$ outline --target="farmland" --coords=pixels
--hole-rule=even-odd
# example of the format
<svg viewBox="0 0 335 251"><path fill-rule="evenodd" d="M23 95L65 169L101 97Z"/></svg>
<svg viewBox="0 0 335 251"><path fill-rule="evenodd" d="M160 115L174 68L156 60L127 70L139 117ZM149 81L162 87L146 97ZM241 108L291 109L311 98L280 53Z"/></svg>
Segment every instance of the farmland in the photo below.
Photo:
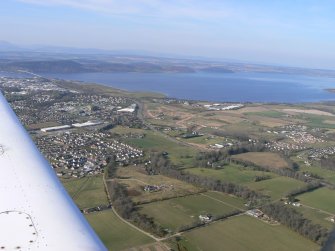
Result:
<svg viewBox="0 0 335 251"><path fill-rule="evenodd" d="M320 243L326 238L327 232L334 224L329 220L335 212L335 191L330 184L335 184L335 172L332 168L331 161L335 153L327 150L335 145L335 109L333 104L241 104L232 110L221 108L232 104L214 104L210 102L178 100L145 94L130 94L127 99L124 92L110 90L106 87L96 88L103 93L93 93L93 86L86 86L90 93L73 94L51 107L56 119L28 124L30 129L37 129L33 133L44 138L43 150L59 152L51 161L62 162L62 170L54 166L64 185L80 209L85 209L86 217L110 250L157 250L165 250L164 243L170 244L177 250L184 245L189 250L316 250L320 247L309 240ZM41 126L60 125L64 122L94 120L98 118L105 124L92 128L72 129L68 132L49 132L57 138L57 134L78 135L61 142L65 149L79 148L76 154L58 148L49 148L54 138L49 139L37 130ZM302 224L305 238L286 227L275 220L275 210L294 224L296 219L306 223L306 219L325 228L321 229L310 224ZM303 206L285 204L281 199L291 192L305 187L309 184L322 187L295 197ZM268 212L268 216L258 219L243 215L247 209L262 209L272 201L281 206ZM123 144L137 147L141 154L133 158L129 151L119 152L114 150ZM191 230L189 228L199 222L199 215L212 215L213 219L205 225ZM240 215L219 220L215 218L238 210L243 211ZM122 108L137 103L137 109L129 113L118 112ZM110 205L107 199L102 174L107 180L108 191L112 202ZM288 208L301 212L303 216L292 218ZM19 100L13 99L13 104L23 110L21 96ZM115 145L107 144L106 139L115 139ZM125 223L115 214L116 210L129 224ZM315 238L321 231L324 239ZM70 117L66 108L72 106ZM105 94L119 97L108 99ZM110 206L102 208L94 208L101 205ZM29 122L30 116L22 116ZM63 169L70 175L64 176ZM182 246L176 247L176 241ZM268 195L270 200L261 195Z"/></svg>
<svg viewBox="0 0 335 251"><path fill-rule="evenodd" d="M138 147L147 151L153 151L168 152L171 160L177 164L184 165L190 165L190 162L195 155L197 151L190 147L185 146L180 143L170 140L166 137L155 131L142 130L140 131L144 134L144 138L131 138L124 140L128 143L134 146ZM119 128L114 132L121 132L125 130ZM141 132L137 129L137 133Z"/></svg>
<svg viewBox="0 0 335 251"><path fill-rule="evenodd" d="M314 243L305 239L296 233L280 225L273 226L248 216L237 216L230 219L212 224L209 226L204 228L200 228L185 234L182 243L190 250L197 250L216 251L219 246L222 251L228 250L241 251L250 250L248 251L289 250L302 251L314 251L319 250L319 247Z"/></svg>
<svg viewBox="0 0 335 251"><path fill-rule="evenodd" d="M256 171L236 165L233 164L228 166L224 166L224 168L220 169L199 168L195 168L187 169L187 171L191 173L196 175L214 178L223 181L231 182L241 184L251 183L254 182L255 177L258 176L263 176L268 175L272 178L278 176L276 175L268 172Z"/></svg>
<svg viewBox="0 0 335 251"><path fill-rule="evenodd" d="M114 213L112 210L105 211L86 215L87 219L109 250L116 251L143 245L154 242L154 240L141 233L120 220Z"/></svg>
<svg viewBox="0 0 335 251"><path fill-rule="evenodd" d="M285 196L290 192L299 188L307 186L302 182L291 178L285 177L277 177L272 179L271 179L253 183L248 183L248 187L253 190L258 191L266 195L269 195L272 199L276 200L281 198Z"/></svg>
<svg viewBox="0 0 335 251"><path fill-rule="evenodd" d="M202 214L210 214L214 216L222 215L236 210L236 208L213 199L203 195L192 195L190 196L178 198L147 204L142 206L141 212L149 216L154 218L158 223L164 227L174 231L178 230L181 226L189 225L195 222L199 221L198 216Z"/></svg>
<svg viewBox="0 0 335 251"><path fill-rule="evenodd" d="M203 190L194 186L178 180L174 179L161 175L157 175L151 176L147 175L142 171L138 168L134 167L126 167L118 170L117 175L120 178L119 183L126 185L129 194L132 198L134 202L141 203L164 199L179 196L183 196L200 192ZM153 192L148 192L144 191L145 185L160 185L164 187L161 190Z"/></svg>
<svg viewBox="0 0 335 251"><path fill-rule="evenodd" d="M321 211L318 209L313 209L308 207L302 206L295 209L300 212L308 219L310 219L313 223L321 225L330 230L332 230L334 226L334 223L331 222L330 219L332 215L330 215Z"/></svg>
<svg viewBox="0 0 335 251"><path fill-rule="evenodd" d="M297 197L300 201L301 203L311 207L320 209L325 211L331 214L335 214L335 200L332 198L335 198L335 191L327 188L321 188L307 193L305 193Z"/></svg>
<svg viewBox="0 0 335 251"><path fill-rule="evenodd" d="M102 175L87 177L79 179L63 180L63 184L70 195L74 200L80 209L95 207L102 205L108 205L107 195L106 195L103 182Z"/></svg>
<svg viewBox="0 0 335 251"><path fill-rule="evenodd" d="M249 152L251 153L247 153L239 154L234 156L234 159L250 162L254 163L255 165L260 166L266 168L279 168L277 169L284 168L288 168L288 164L282 157L275 153L265 152Z"/></svg>

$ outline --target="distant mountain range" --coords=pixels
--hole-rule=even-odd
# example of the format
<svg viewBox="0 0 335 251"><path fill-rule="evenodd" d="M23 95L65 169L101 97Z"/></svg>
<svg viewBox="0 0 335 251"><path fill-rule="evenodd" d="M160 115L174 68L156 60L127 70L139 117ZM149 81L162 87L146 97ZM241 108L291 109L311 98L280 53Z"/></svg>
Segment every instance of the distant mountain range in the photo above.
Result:
<svg viewBox="0 0 335 251"><path fill-rule="evenodd" d="M256 64L234 61L228 61L200 58L185 58L169 55L164 56L154 53L135 51L112 51L97 49L87 49L39 45L25 46L20 46L4 41L0 41L0 71L11 71L24 70L36 73L73 73L96 72L138 72L153 73L166 72L185 73L204 72L226 74L236 72L251 72L274 73L296 74L310 76L335 77L335 71L329 70L276 66L260 64Z"/></svg>

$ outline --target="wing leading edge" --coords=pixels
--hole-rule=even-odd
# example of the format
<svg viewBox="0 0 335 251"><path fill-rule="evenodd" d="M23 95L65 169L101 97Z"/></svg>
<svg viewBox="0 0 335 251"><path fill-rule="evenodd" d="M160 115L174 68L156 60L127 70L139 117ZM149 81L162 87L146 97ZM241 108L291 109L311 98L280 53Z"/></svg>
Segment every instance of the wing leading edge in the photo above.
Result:
<svg viewBox="0 0 335 251"><path fill-rule="evenodd" d="M0 203L0 250L55 250L84 251L107 250L104 246L71 199L60 182L49 164L40 153L23 127L3 96L0 92Z"/></svg>

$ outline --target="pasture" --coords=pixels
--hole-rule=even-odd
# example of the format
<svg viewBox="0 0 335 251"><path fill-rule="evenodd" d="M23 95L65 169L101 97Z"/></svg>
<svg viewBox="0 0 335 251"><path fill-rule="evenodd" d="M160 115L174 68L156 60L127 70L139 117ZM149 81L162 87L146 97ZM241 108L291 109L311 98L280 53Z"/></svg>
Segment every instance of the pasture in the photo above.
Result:
<svg viewBox="0 0 335 251"><path fill-rule="evenodd" d="M245 168L241 166L232 164L233 165L224 166L223 169L196 168L192 168L185 170L192 174L194 174L200 176L208 177L216 179L223 181L230 182L238 184L243 184L250 183L254 182L255 177L258 176L264 176L277 177L277 175L269 172L257 171L252 170L249 168Z"/></svg>
<svg viewBox="0 0 335 251"><path fill-rule="evenodd" d="M302 213L304 217L310 220L315 224L318 224L330 230L332 230L335 224L330 221L330 218L332 215L327 214L317 209L313 209L306 207L303 206L299 207L292 207L297 211Z"/></svg>
<svg viewBox="0 0 335 251"><path fill-rule="evenodd" d="M251 162L256 165L259 166L266 168L276 168L274 169L281 168L289 168L288 164L279 154L270 152L250 152L246 153L240 154L232 156L234 159L249 162Z"/></svg>
<svg viewBox="0 0 335 251"><path fill-rule="evenodd" d="M328 188L320 188L309 192L305 193L297 197L297 199L299 199L301 203L314 208L320 209L327 212L331 214L335 214L335 199L334 201L335 195L335 190L332 190Z"/></svg>
<svg viewBox="0 0 335 251"><path fill-rule="evenodd" d="M262 193L269 196L274 200L280 199L281 198L285 196L290 192L299 188L306 186L304 182L296 180L291 178L279 176L280 177L273 178L273 179L256 182L250 183L246 185L251 189Z"/></svg>
<svg viewBox="0 0 335 251"><path fill-rule="evenodd" d="M169 136L165 136L157 132L149 131L145 131L145 135L144 138L140 138L126 139L126 142L129 144L147 151L153 151L168 152L170 158L173 163L180 164L190 166L197 151L191 147L183 145L179 142L173 141L167 138Z"/></svg>
<svg viewBox="0 0 335 251"><path fill-rule="evenodd" d="M198 195L194 195L183 197L147 204L141 206L141 212L151 217L157 222L164 227L172 231L177 231L180 227L194 223L199 221L199 215L204 214L210 214L214 216L222 215L236 210L236 208L223 203L219 201L200 194Z"/></svg>
<svg viewBox="0 0 335 251"><path fill-rule="evenodd" d="M212 224L208 226L191 231L183 235L184 239L182 243L190 250L195 251L199 251L203 250L210 251L232 251L258 251L281 250L308 251L316 251L321 247L296 233L281 225L273 226L254 218L247 216L238 216Z"/></svg>
<svg viewBox="0 0 335 251"><path fill-rule="evenodd" d="M143 170L139 168L133 167L125 167L121 168L117 171L117 175L120 179L118 181L126 186L129 194L134 202L139 203L143 203L152 201L165 199L179 196L183 196L191 194L198 193L203 190L190 184L171 178L161 175L149 175L145 174ZM161 190L154 192L147 192L143 190L146 185L158 185L163 186Z"/></svg>
<svg viewBox="0 0 335 251"><path fill-rule="evenodd" d="M95 207L101 205L108 205L107 195L106 195L103 182L102 175L98 175L96 176L92 176L78 179L62 180L64 186L72 198L80 209Z"/></svg>
<svg viewBox="0 0 335 251"><path fill-rule="evenodd" d="M108 249L115 251L122 250L138 246L144 245L149 243L154 242L154 240L126 224L117 217L112 210L108 210L87 215L85 215L90 224L99 236Z"/></svg>

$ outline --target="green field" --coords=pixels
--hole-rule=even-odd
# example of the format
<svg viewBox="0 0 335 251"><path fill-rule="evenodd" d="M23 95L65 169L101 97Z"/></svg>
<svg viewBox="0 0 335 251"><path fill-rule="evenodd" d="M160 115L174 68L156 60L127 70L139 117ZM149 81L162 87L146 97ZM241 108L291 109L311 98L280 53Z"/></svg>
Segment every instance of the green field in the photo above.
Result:
<svg viewBox="0 0 335 251"><path fill-rule="evenodd" d="M245 216L237 216L224 221L218 222L205 227L194 230L183 235L185 239L181 242L190 250L195 251L203 251L201 250L212 251L265 251L273 250L280 251L292 250L297 251L314 251L319 250L319 246L296 233L281 225L273 226L251 217Z"/></svg>
<svg viewBox="0 0 335 251"><path fill-rule="evenodd" d="M149 217L153 217L156 221L164 227L174 231L178 230L182 226L188 225L199 220L199 215L208 213L214 216L220 215L234 211L237 209L211 198L201 195L193 195L185 197L178 198L142 205L141 212L148 215Z"/></svg>
<svg viewBox="0 0 335 251"><path fill-rule="evenodd" d="M335 199L334 201L335 195L335 190L333 190L326 188L320 188L311 192L305 193L297 197L300 201L303 204L307 205L311 207L320 209L330 213L331 214L335 214Z"/></svg>
<svg viewBox="0 0 335 251"><path fill-rule="evenodd" d="M227 194L220 192L210 191L203 194L206 195L215 199L218 200L222 201L227 204L230 205L235 208L244 210L245 209L246 209L244 200L240 198L236 197L232 195Z"/></svg>
<svg viewBox="0 0 335 251"><path fill-rule="evenodd" d="M255 112L248 112L243 114L248 115L253 115L265 117L277 118L281 118L287 113L279 112L281 111L271 110L267 110L269 111Z"/></svg>
<svg viewBox="0 0 335 251"><path fill-rule="evenodd" d="M300 164L300 171L303 171L318 175L319 176L323 178L324 178L324 180L335 185L335 171L330 170L319 167L311 166L306 166L302 164Z"/></svg>
<svg viewBox="0 0 335 251"><path fill-rule="evenodd" d="M167 138L169 136L164 136L163 134L149 130L138 129L128 128L119 126L112 129L111 132L119 134L127 134L131 133L144 134L144 138L127 138L125 141L129 144L142 149L150 151L159 151L164 152L164 151L168 152L171 160L177 164L191 166L193 162L193 158L196 154L196 150L191 147L182 145L181 143L175 142Z"/></svg>
<svg viewBox="0 0 335 251"><path fill-rule="evenodd" d="M291 178L285 177L278 177L271 179L258 182L255 182L247 184L248 187L253 190L258 191L266 195L269 195L272 199L276 200L281 198L286 195L290 192L296 189L306 186L303 182Z"/></svg>
<svg viewBox="0 0 335 251"><path fill-rule="evenodd" d="M169 153L169 156L172 161L177 164L181 164L191 166L193 162L193 158L196 154L196 150L188 146L181 145L181 144L170 140L165 137L159 133L150 131L146 131L145 137L141 139L127 139L126 142L130 144L145 150L161 151L165 151Z"/></svg>
<svg viewBox="0 0 335 251"><path fill-rule="evenodd" d="M302 114L304 115L299 115L296 117L303 119L307 121L307 125L313 128L324 128L335 129L335 124L331 124L325 123L325 121L330 119L333 117L327 116L318 115L310 114Z"/></svg>
<svg viewBox="0 0 335 251"><path fill-rule="evenodd" d="M128 167L119 168L116 174L120 178L119 181L120 183L125 185L127 189L128 194L135 203L145 203L155 201L159 201L163 199L173 198L188 195L195 194L205 190L198 187L196 187L188 183L162 175L149 175L145 174L141 168L128 166ZM151 185L155 185L159 184L164 186L161 190L154 192L148 192L144 191L144 186L148 184Z"/></svg>
<svg viewBox="0 0 335 251"><path fill-rule="evenodd" d="M270 172L254 171L249 168L245 168L237 165L230 165L228 166L224 166L224 168L223 169L219 169L199 168L195 168L187 169L187 171L193 174L201 176L209 177L221 180L222 181L226 181L239 184L244 184L254 182L254 178L257 176L263 176L268 175L272 177L276 177L278 176Z"/></svg>
<svg viewBox="0 0 335 251"><path fill-rule="evenodd" d="M89 208L101 205L108 205L107 195L106 195L103 182L102 175L93 176L77 179L63 180L63 184L68 192L75 202L79 208L83 209L84 208Z"/></svg>
<svg viewBox="0 0 335 251"><path fill-rule="evenodd" d="M224 138L220 137L208 137L208 135L204 135L204 136L195 137L186 139L181 139L185 141L185 142L192 143L206 145L210 145L218 143L222 143L224 140Z"/></svg>
<svg viewBox="0 0 335 251"><path fill-rule="evenodd" d="M287 161L282 157L279 154L271 152L249 152L245 153L239 154L233 156L233 159L240 160L249 163L251 162L257 166L261 166L261 167L274 169L289 168Z"/></svg>
<svg viewBox="0 0 335 251"><path fill-rule="evenodd" d="M330 220L331 215L321 212L317 209L313 209L305 207L301 206L303 207L292 207L296 210L300 212L304 215L304 217L312 221L314 224L318 224L330 230L333 229L334 225Z"/></svg>
<svg viewBox="0 0 335 251"><path fill-rule="evenodd" d="M85 215L91 225L99 236L108 249L114 251L127 249L132 247L144 245L155 241L121 221L112 210L102 212Z"/></svg>

